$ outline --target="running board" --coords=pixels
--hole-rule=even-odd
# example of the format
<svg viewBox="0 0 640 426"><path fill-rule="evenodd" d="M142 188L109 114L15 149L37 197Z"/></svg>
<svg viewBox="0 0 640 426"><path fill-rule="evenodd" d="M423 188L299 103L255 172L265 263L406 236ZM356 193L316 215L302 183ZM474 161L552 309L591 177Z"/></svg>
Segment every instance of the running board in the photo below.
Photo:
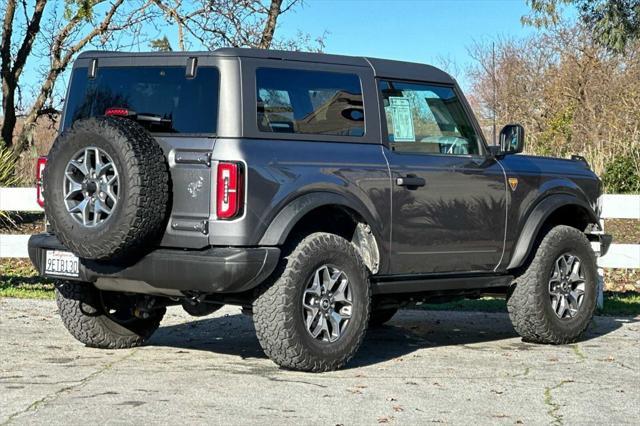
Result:
<svg viewBox="0 0 640 426"><path fill-rule="evenodd" d="M384 294L416 293L427 292L434 292L456 290L480 290L489 288L504 287L508 287L511 283L514 277L511 275L458 275L448 275L396 276L379 276L373 278L372 286L373 294L377 295Z"/></svg>

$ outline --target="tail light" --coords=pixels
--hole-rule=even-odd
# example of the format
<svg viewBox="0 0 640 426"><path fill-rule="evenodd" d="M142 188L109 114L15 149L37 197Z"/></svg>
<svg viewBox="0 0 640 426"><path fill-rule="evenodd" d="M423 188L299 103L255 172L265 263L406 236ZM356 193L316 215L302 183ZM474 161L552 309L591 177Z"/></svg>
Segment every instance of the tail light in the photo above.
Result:
<svg viewBox="0 0 640 426"><path fill-rule="evenodd" d="M136 113L126 108L120 107L110 107L105 110L105 116L127 117L130 116L136 115Z"/></svg>
<svg viewBox="0 0 640 426"><path fill-rule="evenodd" d="M39 157L37 161L36 174L37 201L37 202L40 207L44 207L44 203L43 184L42 180L44 169L46 165L47 161L47 157Z"/></svg>
<svg viewBox="0 0 640 426"><path fill-rule="evenodd" d="M218 219L230 219L238 216L242 213L243 205L243 177L241 164L230 162L219 162L217 169L217 185L216 204L217 210L216 212Z"/></svg>

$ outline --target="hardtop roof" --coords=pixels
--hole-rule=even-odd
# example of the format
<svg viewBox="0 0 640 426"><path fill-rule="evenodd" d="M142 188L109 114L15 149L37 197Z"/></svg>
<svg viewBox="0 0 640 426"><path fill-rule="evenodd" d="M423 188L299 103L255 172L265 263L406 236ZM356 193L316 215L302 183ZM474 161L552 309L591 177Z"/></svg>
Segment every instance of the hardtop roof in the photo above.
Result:
<svg viewBox="0 0 640 426"><path fill-rule="evenodd" d="M300 52L243 48L221 48L211 51L167 52L140 52L86 51L79 55L78 59L84 59L106 57L148 57L156 59L160 57L229 57L267 59L291 61L310 62L361 67L370 67L376 77L436 82L446 84L455 84L455 80L447 73L433 66L424 64L384 59L308 52Z"/></svg>

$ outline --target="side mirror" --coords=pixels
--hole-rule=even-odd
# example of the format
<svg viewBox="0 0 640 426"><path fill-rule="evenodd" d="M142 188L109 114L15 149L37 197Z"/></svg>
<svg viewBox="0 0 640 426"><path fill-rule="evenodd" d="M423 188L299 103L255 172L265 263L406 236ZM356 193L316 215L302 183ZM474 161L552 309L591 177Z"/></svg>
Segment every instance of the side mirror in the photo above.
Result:
<svg viewBox="0 0 640 426"><path fill-rule="evenodd" d="M525 132L523 127L519 124L510 124L503 127L500 133L499 139L500 143L500 147L502 154L513 154L522 152L524 147L524 138Z"/></svg>

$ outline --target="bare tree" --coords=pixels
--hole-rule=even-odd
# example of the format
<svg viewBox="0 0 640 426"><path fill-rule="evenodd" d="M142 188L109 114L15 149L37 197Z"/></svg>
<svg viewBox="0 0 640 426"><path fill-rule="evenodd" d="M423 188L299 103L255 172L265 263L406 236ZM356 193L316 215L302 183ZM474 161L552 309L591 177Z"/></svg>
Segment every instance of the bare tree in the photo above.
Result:
<svg viewBox="0 0 640 426"><path fill-rule="evenodd" d="M2 38L0 46L0 56L1 60L0 71L0 77L2 81L2 104L3 122L1 134L1 138L7 146L12 146L13 134L16 123L16 93L19 81L28 58L31 53L34 41L40 29L40 24L47 0L37 0L31 13L27 19L26 26L22 39L18 43L19 47L14 57L12 53L14 20L17 6L15 0L7 0L3 23ZM25 16L28 16L27 6L23 4Z"/></svg>
<svg viewBox="0 0 640 426"><path fill-rule="evenodd" d="M470 54L476 62L468 74L474 105L481 122L489 128L494 113L501 125L511 122L521 122L527 130L527 150L532 153L565 157L571 154L584 155L597 173L602 174L610 162L619 157L634 157L636 173L640 174L640 112L640 45L630 45L626 55L612 52L595 40L587 27L581 24L561 25L520 40L498 39L495 45L495 73L492 64L491 44L476 44L470 48ZM496 99L492 98L495 84Z"/></svg>
<svg viewBox="0 0 640 426"><path fill-rule="evenodd" d="M210 50L222 47L249 47L267 49L275 46L295 50L320 50L324 42L324 34L314 39L307 34L300 33L293 39L276 39L275 35L280 17L297 6L302 4L302 0L198 0L190 2L161 0L152 0L155 6L163 12L165 22L175 26L177 30L177 50L185 50L193 46ZM154 41L157 48L167 49L162 38Z"/></svg>
<svg viewBox="0 0 640 426"><path fill-rule="evenodd" d="M325 34L315 38L301 32L295 39L279 39L275 37L279 17L296 6L302 4L302 0L72 0L57 1L37 0L32 9L26 1L7 0L3 26L2 43L0 51L2 61L3 119L1 134L5 142L18 155L33 144L33 132L39 117L57 112L61 95L56 89L56 84L80 52L88 47L127 50L147 45L159 50L172 50L171 41L165 36L154 40L149 36L141 36L142 28L146 34L149 27L155 24L159 31L163 24L175 25L177 32L177 49L203 48L211 50L222 46L269 48L274 46L294 50L321 50ZM28 109L22 110L22 126L17 126L16 101L25 86L19 83L27 58L39 55L41 80L29 88L34 92ZM12 40L14 33L22 27L23 21L27 23L19 44Z"/></svg>
<svg viewBox="0 0 640 426"><path fill-rule="evenodd" d="M72 61L82 49L98 37L103 35L110 31L115 31L122 28L112 28L112 22L117 11L123 4L125 0L115 0L108 8L103 18L87 33L78 35L78 27L92 18L92 13L85 10L81 7L77 8L66 24L53 34L50 50L50 65L44 76L43 80L36 97L25 117L22 129L17 139L13 144L13 148L16 153L21 153L31 141L31 137L37 118L49 111L44 106L50 98L56 81L61 74L65 71ZM93 3L100 4L100 0Z"/></svg>
<svg viewBox="0 0 640 426"><path fill-rule="evenodd" d="M283 1L281 0L272 0L268 12L261 38L258 48L267 49L271 46L276 28L277 24L277 20L281 13L283 12L281 8ZM289 7L290 7L296 2L292 2Z"/></svg>

